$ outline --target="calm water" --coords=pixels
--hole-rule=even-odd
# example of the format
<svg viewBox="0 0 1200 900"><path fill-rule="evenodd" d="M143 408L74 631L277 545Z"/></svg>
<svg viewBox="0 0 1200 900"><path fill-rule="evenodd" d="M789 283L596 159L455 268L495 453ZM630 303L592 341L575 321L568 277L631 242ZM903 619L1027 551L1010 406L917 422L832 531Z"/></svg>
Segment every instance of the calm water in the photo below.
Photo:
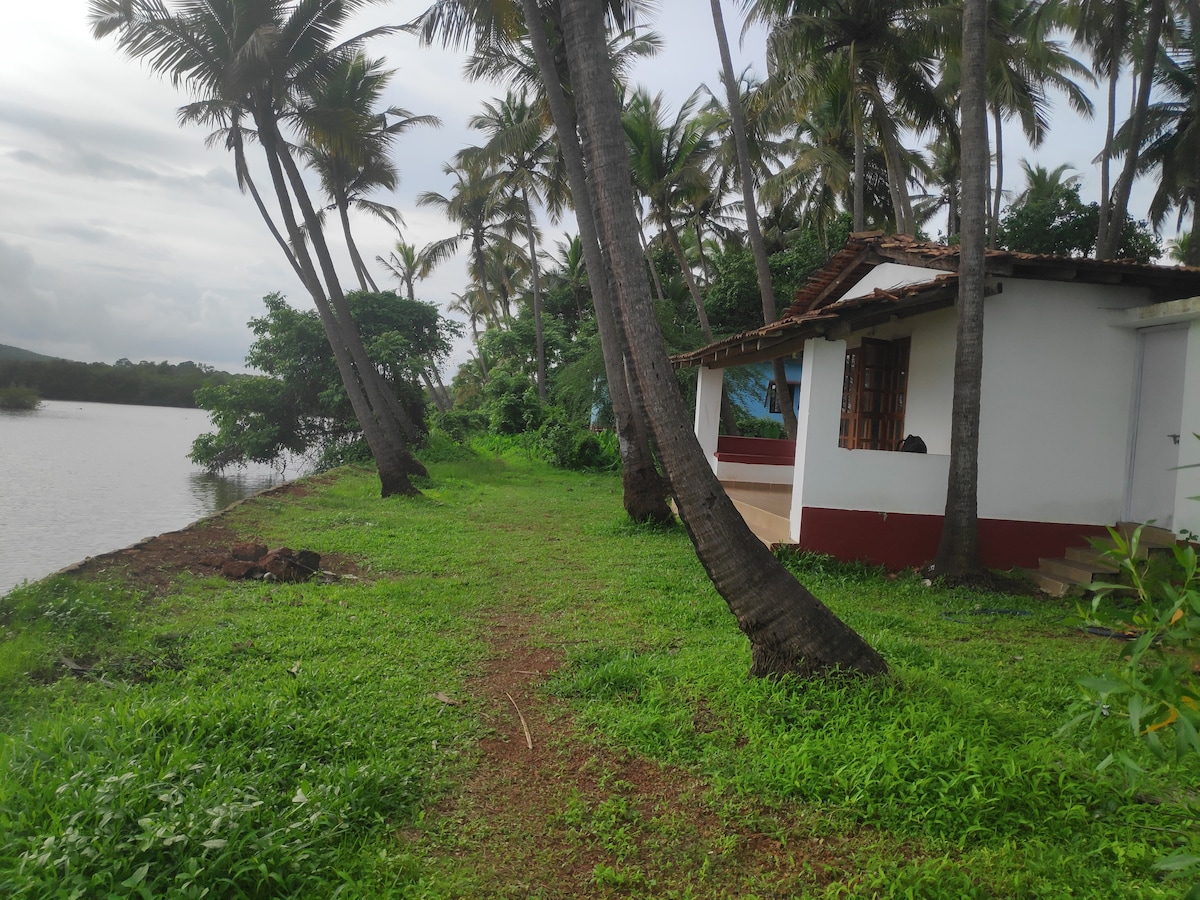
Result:
<svg viewBox="0 0 1200 900"><path fill-rule="evenodd" d="M89 556L121 548L152 535L173 531L282 479L269 467L229 471L226 477L211 476L192 464L186 455L194 438L210 428L207 413L201 410L56 401L47 401L33 412L0 411L0 594L27 579L35 580Z"/></svg>

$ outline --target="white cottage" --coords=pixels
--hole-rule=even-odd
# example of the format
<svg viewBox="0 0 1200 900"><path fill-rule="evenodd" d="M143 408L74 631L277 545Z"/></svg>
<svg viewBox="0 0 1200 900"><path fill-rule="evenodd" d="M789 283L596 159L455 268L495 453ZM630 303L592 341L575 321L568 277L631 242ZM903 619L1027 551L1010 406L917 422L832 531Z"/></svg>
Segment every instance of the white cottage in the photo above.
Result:
<svg viewBox="0 0 1200 900"><path fill-rule="evenodd" d="M695 431L718 476L752 527L767 542L787 542L844 559L860 559L895 567L925 564L937 551L947 486L956 323L957 249L904 237L857 233L809 283L778 323L675 357L678 367L700 366ZM1200 345L1200 270L988 251L978 495L981 556L990 567L1034 566L1120 521L1153 522L1168 529L1200 532L1200 477L1200 451ZM798 438L794 445L718 436L722 368L781 356L803 358ZM906 435L919 436L928 452L898 452Z"/></svg>

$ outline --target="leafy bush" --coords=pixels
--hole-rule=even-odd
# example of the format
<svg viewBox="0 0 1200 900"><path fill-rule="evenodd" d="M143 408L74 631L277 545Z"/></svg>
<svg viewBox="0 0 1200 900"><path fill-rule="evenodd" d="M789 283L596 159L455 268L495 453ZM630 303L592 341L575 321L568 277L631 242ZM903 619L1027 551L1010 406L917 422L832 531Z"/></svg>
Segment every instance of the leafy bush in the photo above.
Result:
<svg viewBox="0 0 1200 900"><path fill-rule="evenodd" d="M491 378L484 388L485 400L481 409L489 415L489 428L493 433L501 435L514 435L529 431L536 431L542 422L543 410L536 390L526 377L509 373L503 370L493 370Z"/></svg>
<svg viewBox="0 0 1200 900"><path fill-rule="evenodd" d="M756 437L776 439L786 439L786 432L782 422L766 418L749 416L739 407L735 406L735 419L740 435L746 437Z"/></svg>
<svg viewBox="0 0 1200 900"><path fill-rule="evenodd" d="M0 388L0 409L15 410L32 410L40 406L41 401L36 391L26 387L11 386L6 388Z"/></svg>
<svg viewBox="0 0 1200 900"><path fill-rule="evenodd" d="M440 432L458 444L465 444L473 437L483 433L489 428L490 418L488 414L479 410L472 410L455 407L449 410L432 414L429 421L432 431Z"/></svg>
<svg viewBox="0 0 1200 900"><path fill-rule="evenodd" d="M619 467L620 462L616 436L610 432L593 432L572 423L561 410L551 410L538 432L537 445L539 454L556 467L573 470L610 470Z"/></svg>
<svg viewBox="0 0 1200 900"><path fill-rule="evenodd" d="M277 463L295 454L310 457L316 470L364 459L361 429L345 391L323 328L315 311L302 312L290 307L280 293L265 296L266 315L249 321L256 338L247 354L247 364L263 373L204 388L196 393L196 402L209 412L216 431L202 435L195 441L189 458L212 471L251 462ZM421 369L444 358L456 325L443 319L431 305L402 299L393 293L351 292L347 299L368 351L420 433L425 431L425 396L417 383Z"/></svg>
<svg viewBox="0 0 1200 900"><path fill-rule="evenodd" d="M1113 546L1104 554L1117 563L1131 585L1136 600L1132 610L1103 612L1113 608L1105 602L1117 591L1129 591L1129 584L1098 584L1087 621L1138 635L1132 643L1122 647L1117 665L1105 675L1083 679L1085 709L1073 722L1089 721L1102 746L1111 750L1099 766L1120 762L1132 779L1142 770L1122 747L1121 735L1138 739L1157 757L1179 759L1191 753L1200 754L1200 680L1194 667L1194 656L1200 648L1200 580L1195 549L1189 545L1175 547L1167 577L1151 577L1151 561L1137 558L1141 527L1128 538L1110 528ZM1175 740L1164 742L1163 737L1173 734Z"/></svg>

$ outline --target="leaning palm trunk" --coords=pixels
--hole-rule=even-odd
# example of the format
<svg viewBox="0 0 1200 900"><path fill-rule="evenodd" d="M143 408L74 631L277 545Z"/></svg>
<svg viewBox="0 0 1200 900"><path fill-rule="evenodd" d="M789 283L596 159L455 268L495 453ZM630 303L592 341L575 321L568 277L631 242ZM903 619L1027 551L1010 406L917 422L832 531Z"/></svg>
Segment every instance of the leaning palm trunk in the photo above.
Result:
<svg viewBox="0 0 1200 900"><path fill-rule="evenodd" d="M246 164L244 148L240 126L235 122L231 124L227 145L234 152L235 168L239 186L249 192L271 235L283 252L295 274L303 283L304 275L288 242L279 231L260 194Z"/></svg>
<svg viewBox="0 0 1200 900"><path fill-rule="evenodd" d="M305 275L304 281L318 311L349 399L377 466L383 495L416 493L409 476L427 474L408 449L406 438L416 430L396 415L395 409L406 419L402 409L367 356L337 280L320 225L296 167L273 121L263 116L255 116L284 219L298 263ZM327 297L289 202L288 181L306 223L332 298ZM388 404L389 395L394 408Z"/></svg>
<svg viewBox="0 0 1200 900"><path fill-rule="evenodd" d="M681 515L701 562L751 642L754 675L817 675L836 669L873 674L887 671L882 658L792 577L748 528L721 487L694 437L649 297L649 288L636 243L636 226L629 201L630 173L610 61L605 50L603 8L590 0L562 0L567 55L578 108L598 229L612 268L612 279L636 379L645 399L649 420Z"/></svg>
<svg viewBox="0 0 1200 900"><path fill-rule="evenodd" d="M591 275L592 294L609 392L614 414L622 466L624 508L633 521L666 523L674 516L666 502L666 489L656 467L645 428L646 416L640 398L634 395L628 382L622 330L599 243L574 114L562 89L545 29L535 0L521 0L532 48L545 83L548 102L555 123L572 193L586 266Z"/></svg>
<svg viewBox="0 0 1200 900"><path fill-rule="evenodd" d="M223 110L235 129L242 114L253 117L290 242L284 251L315 303L350 402L377 463L384 495L415 492L407 475L424 470L408 451L407 440L416 430L403 431L404 414L393 394L390 407L382 378L368 358L338 283L322 230L294 161L278 129L281 106L286 107L291 84L284 71L301 62L311 63L329 49L321 26L337 24L346 8L335 4L302 4L299 10L284 4L180 4L186 12L177 18L161 0L91 0L89 16L94 37L117 33L119 47L130 56L147 61L153 70L198 89L202 106ZM296 46L283 47L285 59L277 56L279 34L295 21L293 14L302 15L315 40L304 43L309 57L287 56ZM324 277L324 287L301 234L292 205L293 196L300 208ZM256 202L265 219L270 219L255 191ZM241 156L239 134L234 154Z"/></svg>
<svg viewBox="0 0 1200 900"><path fill-rule="evenodd" d="M426 470L407 450L406 442L418 440L420 436L413 422L366 353L343 292L315 210L307 193L299 168L285 146L277 145L280 158L296 199L309 230L319 266L328 290L329 300L335 314L343 325L342 331L366 394L379 420L390 433L394 430L410 473L425 476Z"/></svg>
<svg viewBox="0 0 1200 900"><path fill-rule="evenodd" d="M371 277L354 240L349 222L348 205L344 197L339 197L336 202L344 238L361 291L378 291L377 286Z"/></svg>

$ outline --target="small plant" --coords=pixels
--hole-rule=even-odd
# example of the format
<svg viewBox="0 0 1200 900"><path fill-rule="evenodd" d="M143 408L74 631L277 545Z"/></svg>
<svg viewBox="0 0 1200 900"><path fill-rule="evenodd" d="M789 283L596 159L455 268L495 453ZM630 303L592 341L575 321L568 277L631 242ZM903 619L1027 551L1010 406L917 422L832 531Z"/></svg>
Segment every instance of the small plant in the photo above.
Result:
<svg viewBox="0 0 1200 900"><path fill-rule="evenodd" d="M1098 768L1120 761L1132 779L1142 770L1121 747L1120 733L1140 740L1161 760L1200 752L1200 686L1197 675L1197 651L1200 647L1200 586L1195 548L1189 545L1175 546L1172 558L1165 567L1137 557L1141 528L1127 538L1110 528L1113 546L1104 553L1116 563L1128 584L1095 583L1096 590L1087 622L1136 636L1123 648L1117 666L1106 674L1082 679L1087 709L1070 724L1089 721L1094 732L1105 737L1104 745L1112 748ZM1109 601L1115 593L1133 591L1133 608L1122 609Z"/></svg>
<svg viewBox="0 0 1200 900"><path fill-rule="evenodd" d="M10 386L6 388L0 388L0 409L11 410L33 410L39 407L42 401L36 391L28 387Z"/></svg>

